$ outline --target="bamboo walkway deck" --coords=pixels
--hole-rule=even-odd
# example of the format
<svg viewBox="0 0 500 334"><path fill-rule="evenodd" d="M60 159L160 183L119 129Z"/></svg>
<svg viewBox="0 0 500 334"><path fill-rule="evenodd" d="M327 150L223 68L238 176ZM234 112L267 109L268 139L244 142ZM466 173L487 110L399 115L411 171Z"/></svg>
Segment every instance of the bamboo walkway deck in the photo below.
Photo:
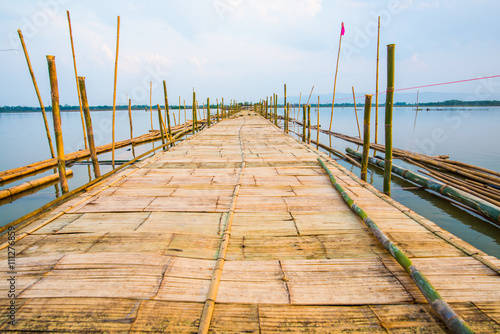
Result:
<svg viewBox="0 0 500 334"><path fill-rule="evenodd" d="M82 195L67 202L16 233L21 239L15 243L16 257L17 325L8 324L7 248L0 253L2 280L0 295L1 332L47 332L196 333L199 327L227 219L233 215L230 237L210 329L211 333L345 332L356 333L448 333L446 326L436 315L407 274L383 248L360 219L346 206L316 159L322 156L339 182L390 238L410 256L450 305L479 333L500 333L500 285L499 260L483 253L377 192L321 153L287 136L260 116L244 111L242 115L217 124L164 153L160 153L123 171Z"/></svg>

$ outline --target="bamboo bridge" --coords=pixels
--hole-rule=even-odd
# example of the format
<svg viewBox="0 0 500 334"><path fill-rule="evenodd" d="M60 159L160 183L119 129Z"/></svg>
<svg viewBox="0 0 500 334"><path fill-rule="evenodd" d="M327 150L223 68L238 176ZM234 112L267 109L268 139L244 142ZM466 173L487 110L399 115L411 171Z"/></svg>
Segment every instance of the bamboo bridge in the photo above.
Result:
<svg viewBox="0 0 500 334"><path fill-rule="evenodd" d="M285 134L267 120L252 111L244 110L234 117L215 124L166 151L136 163L99 183L21 228L9 230L2 238L1 265L2 279L0 331L4 333L44 332L197 333L337 333L442 333L457 332L500 333L500 260L483 253L384 195L340 166L327 155ZM13 288L17 297L12 300L6 298ZM16 305L13 313L8 306L13 301Z"/></svg>

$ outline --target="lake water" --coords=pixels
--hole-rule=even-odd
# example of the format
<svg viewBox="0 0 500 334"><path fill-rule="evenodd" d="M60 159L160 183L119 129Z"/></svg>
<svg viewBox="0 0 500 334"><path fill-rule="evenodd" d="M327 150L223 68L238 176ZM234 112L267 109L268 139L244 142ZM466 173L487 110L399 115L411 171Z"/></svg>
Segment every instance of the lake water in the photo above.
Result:
<svg viewBox="0 0 500 334"><path fill-rule="evenodd" d="M482 108L434 108L419 111L416 127L414 128L415 108L394 108L394 147L433 155L449 154L451 159L462 161L494 170L500 172L500 133L498 129L500 122L500 107L486 107ZM489 254L500 258L500 227L484 219L424 190L404 189L414 185L394 175L392 186L392 197L399 202L476 247ZM0 113L0 171L51 158L46 137L41 113ZM4 225L32 211L56 198L56 186L50 186L35 194L24 197L12 203L4 203L0 208L0 225ZM66 153L84 149L81 121L79 112L62 112L63 135ZM335 107L332 131L352 136L359 136L353 107L339 108ZM111 133L112 111L91 112L97 146L111 143ZM134 137L146 133L151 129L151 113L136 109L133 113ZM71 167L75 174L68 182L71 190L86 183L91 179L89 166L75 165ZM117 111L116 126L116 141L128 139L130 135L128 111ZM383 176L380 169L370 167L369 181L378 189L382 189ZM332 137L332 147L342 151L347 147L360 150L356 145ZM320 108L320 123L324 129L329 127L331 108ZM379 129L378 142L384 144L384 107L379 107ZM116 151L115 160L127 160L133 158L131 148L123 148ZM52 170L23 180L0 186L1 189L54 173ZM151 149L155 144L151 143L135 147L136 155ZM359 169L339 159L340 164L359 175ZM394 163L414 171L419 169L396 159ZM372 107L371 135L374 139L375 109ZM320 134L321 143L329 144L330 140L326 134ZM157 112L153 111L153 128L158 129ZM99 160L111 160L111 152L99 156ZM312 125L317 123L317 112L312 112ZM111 170L111 166L101 166L101 173ZM358 108L360 122L362 122L363 112L362 108ZM181 110L181 122L184 122L184 111ZM48 113L49 124L52 125L51 113ZM316 132L312 131L312 137L316 139ZM297 132L302 131L296 127L291 127Z"/></svg>

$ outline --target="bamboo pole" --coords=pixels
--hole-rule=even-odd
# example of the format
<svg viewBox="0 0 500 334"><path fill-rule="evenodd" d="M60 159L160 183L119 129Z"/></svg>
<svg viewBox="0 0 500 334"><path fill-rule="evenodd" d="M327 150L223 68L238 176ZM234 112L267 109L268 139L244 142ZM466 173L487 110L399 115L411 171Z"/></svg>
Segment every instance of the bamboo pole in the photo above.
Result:
<svg viewBox="0 0 500 334"><path fill-rule="evenodd" d="M150 81L150 117L151 127L151 131L153 131L153 122L152 105L152 81Z"/></svg>
<svg viewBox="0 0 500 334"><path fill-rule="evenodd" d="M79 86L81 102L85 117L85 122L88 135L86 138L88 138L88 143L89 143L88 147L90 152L94 173L95 179L101 176L99 164L96 151L92 123L91 118L87 96L85 82L85 77L78 77Z"/></svg>
<svg viewBox="0 0 500 334"><path fill-rule="evenodd" d="M311 105L308 104L307 107L307 143L310 144L311 144Z"/></svg>
<svg viewBox="0 0 500 334"><path fill-rule="evenodd" d="M363 136L364 141L363 150L361 174L361 179L366 182L367 180L367 173L368 161L370 146L370 113L371 109L372 95L365 95L364 123L364 138Z"/></svg>
<svg viewBox="0 0 500 334"><path fill-rule="evenodd" d="M288 130L288 126L287 109L287 93L286 84L284 84L284 102L283 106L284 114L284 129L285 133L289 133Z"/></svg>
<svg viewBox="0 0 500 334"><path fill-rule="evenodd" d="M221 111L219 109L220 105L219 107L219 103L218 99L216 99L217 107L217 122L221 121L220 120L220 116L219 112Z"/></svg>
<svg viewBox="0 0 500 334"><path fill-rule="evenodd" d="M48 142L51 155L52 158L55 158L55 155L51 137L46 112L44 106L34 73L31 64L29 56L24 40L22 33L20 29L18 29L18 33L23 49L27 63L28 67L32 80L37 96L40 106L42 113L43 118Z"/></svg>
<svg viewBox="0 0 500 334"><path fill-rule="evenodd" d="M14 186L10 188L6 189L0 189L0 200L14 196L19 194L48 184L53 182L57 182L59 179L59 174L55 174L47 176L37 179L28 181L22 184ZM66 177L69 177L73 175L73 171L67 168L66 173Z"/></svg>
<svg viewBox="0 0 500 334"><path fill-rule="evenodd" d="M318 96L317 114L317 145L317 149L319 149L319 144L320 138L319 140L320 134L320 130L321 126L320 121L320 96Z"/></svg>
<svg viewBox="0 0 500 334"><path fill-rule="evenodd" d="M115 134L116 112L116 94L117 78L118 66L119 44L120 21L120 16L118 16L117 19L117 34L116 53L115 62L114 81L113 100L113 104L112 137L112 166L114 170L115 168L115 162L114 164L115 156Z"/></svg>
<svg viewBox="0 0 500 334"><path fill-rule="evenodd" d="M169 107L167 91L166 82L165 80L163 81L164 95L165 101L166 117L168 132L168 137L169 141L172 141L172 135L170 119Z"/></svg>
<svg viewBox="0 0 500 334"><path fill-rule="evenodd" d="M278 126L278 115L277 111L278 107L278 103L277 102L278 98L277 94L274 94L274 121L276 126Z"/></svg>
<svg viewBox="0 0 500 334"><path fill-rule="evenodd" d="M419 107L419 90L417 90L417 100L416 113L414 123L414 130L415 132L417 120Z"/></svg>
<svg viewBox="0 0 500 334"><path fill-rule="evenodd" d="M84 118L83 111L82 107L81 94L79 86L79 81L77 72L76 59L73 40L72 29L70 15L69 10L67 10L67 16L69 28L69 30L71 45L73 60L75 76L76 83L78 95L80 112L81 118L83 135L84 137L85 149L88 149L87 142L87 138L85 128Z"/></svg>
<svg viewBox="0 0 500 334"><path fill-rule="evenodd" d="M378 30L377 47L377 51L376 72L376 100L375 105L376 109L375 114L375 143L378 143L378 121L379 93L379 67L380 35L380 15L378 18Z"/></svg>
<svg viewBox="0 0 500 334"><path fill-rule="evenodd" d="M442 298L436 289L432 285L423 273L413 264L411 260L397 245L392 242L371 218L367 215L365 211L354 202L347 193L337 181L331 172L320 158L317 159L329 177L334 187L341 195L343 199L348 205L352 211L360 217L380 243L387 251L403 268L417 286L428 302L440 318L453 333L474 333L469 326Z"/></svg>
<svg viewBox="0 0 500 334"><path fill-rule="evenodd" d="M185 123L187 123L187 111L185 99L183 99L184 109Z"/></svg>
<svg viewBox="0 0 500 334"><path fill-rule="evenodd" d="M207 98L207 126L209 127L211 126L211 122L210 107L210 100L211 99Z"/></svg>
<svg viewBox="0 0 500 334"><path fill-rule="evenodd" d="M352 87L353 98L354 102L354 109L356 118L356 122L358 130L359 137L360 139L362 138L360 128L359 120L357 110L356 100L354 87Z"/></svg>
<svg viewBox="0 0 500 334"><path fill-rule="evenodd" d="M163 151L166 151L166 147L165 143L166 143L165 137L164 126L162 116L162 112L161 108L159 104L157 104L158 114L159 127L160 127L161 138L163 149ZM171 140L170 136L169 138L169 142Z"/></svg>
<svg viewBox="0 0 500 334"><path fill-rule="evenodd" d="M65 157L64 150L61 122L59 103L59 96L57 76L55 60L55 56L47 56L48 66L50 81L51 88L52 108L54 127L56 144L57 152L59 176L60 182L62 188L63 194L67 193L69 190L66 175Z"/></svg>
<svg viewBox="0 0 500 334"><path fill-rule="evenodd" d="M334 81L333 96L332 103L331 116L329 130L330 132L332 128L333 119L334 107L335 100L336 86L338 70L339 62L341 47L342 37L344 33L344 26L342 22L342 26L340 36L338 53L337 60L335 76Z"/></svg>
<svg viewBox="0 0 500 334"><path fill-rule="evenodd" d="M303 105L303 127L302 125L303 131L302 136L302 140L305 144L306 140L306 135L307 117L307 105Z"/></svg>
<svg viewBox="0 0 500 334"><path fill-rule="evenodd" d="M391 172L401 176L406 179L425 187L426 188L448 197L473 209L492 220L496 223L500 223L500 208L479 198L475 198L463 191L440 182L434 181L407 170L396 165L391 165ZM370 163L382 168L386 168L384 160L374 157L369 158ZM349 148L345 149L351 154L359 158L361 154Z"/></svg>
<svg viewBox="0 0 500 334"><path fill-rule="evenodd" d="M193 123L193 128L192 130L193 134L196 132L197 128L196 105L196 94L193 87L193 101L192 105Z"/></svg>
<svg viewBox="0 0 500 334"><path fill-rule="evenodd" d="M393 152L392 146L393 142L392 137L392 127L393 109L394 87L394 74L395 44L391 44L387 46L387 91L386 96L385 119L385 150L386 148L385 157L385 164L386 168L384 172L384 193L389 196L391 195L391 172Z"/></svg>
<svg viewBox="0 0 500 334"><path fill-rule="evenodd" d="M133 129L132 114L131 99L129 99L128 104L128 111L130 127L130 131L131 139L133 138ZM135 150L134 145L131 145L133 156L134 158L135 156Z"/></svg>

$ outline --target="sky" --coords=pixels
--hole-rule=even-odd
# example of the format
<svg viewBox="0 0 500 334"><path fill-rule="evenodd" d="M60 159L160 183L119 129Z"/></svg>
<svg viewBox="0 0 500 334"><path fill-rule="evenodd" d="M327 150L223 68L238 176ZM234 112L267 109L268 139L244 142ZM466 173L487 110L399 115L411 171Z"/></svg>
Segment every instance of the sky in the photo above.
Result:
<svg viewBox="0 0 500 334"><path fill-rule="evenodd" d="M387 0L382 1L298 0L146 0L142 1L122 0L0 0L0 106L39 106L16 30L22 30L44 104L51 105L46 55L55 55L60 95L60 104L79 105L66 10L70 12L78 75L86 77L87 92L90 105L112 105L117 27L117 17L121 16L118 64L117 104L127 104L130 97L133 104L149 104L149 87L153 83L152 104L163 104L163 79L167 84L170 104L177 104L180 96L190 106L194 87L199 101L219 99L257 102L275 93L282 98L284 83L289 97L308 96L314 85L314 98L319 94L325 103L331 102L342 21L345 26L340 55L336 89L338 101L348 102L354 86L357 95L376 92L377 20L381 19L379 90L385 92L387 44L396 44L396 89L496 75L500 74L499 0ZM476 81L418 89L423 96L433 93L433 99L457 96L470 100L500 99L500 77ZM410 101L415 98L417 89L403 91Z"/></svg>

